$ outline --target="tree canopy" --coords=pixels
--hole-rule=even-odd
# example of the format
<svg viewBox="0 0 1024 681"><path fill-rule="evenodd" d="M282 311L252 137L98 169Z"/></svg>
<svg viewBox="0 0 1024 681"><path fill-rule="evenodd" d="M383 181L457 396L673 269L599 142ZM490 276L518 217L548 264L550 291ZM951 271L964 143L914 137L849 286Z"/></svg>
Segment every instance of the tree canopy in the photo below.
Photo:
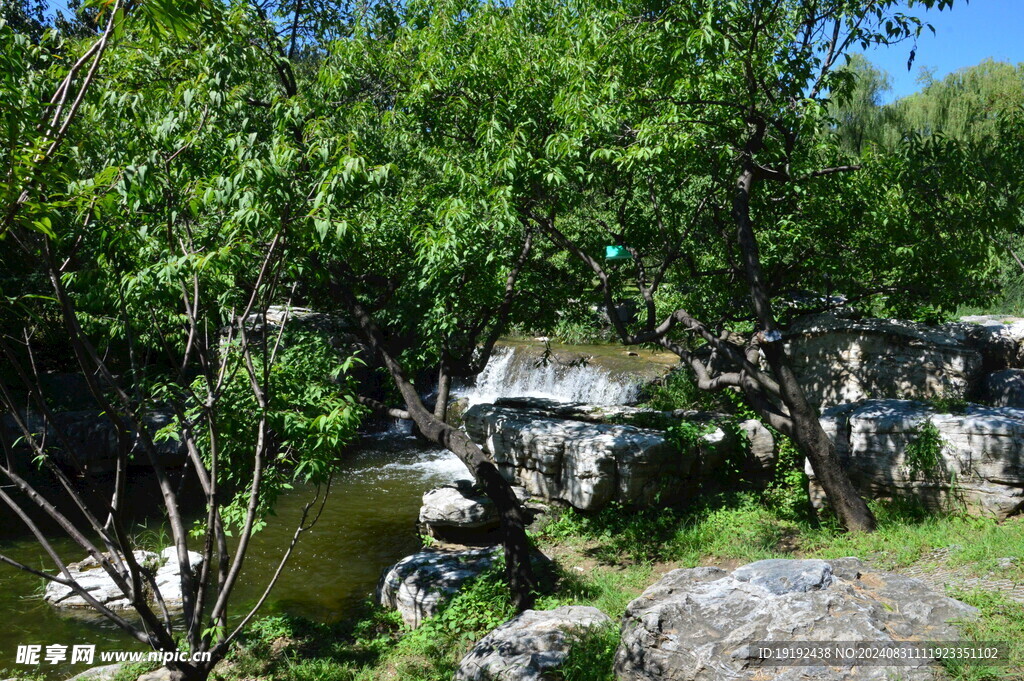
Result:
<svg viewBox="0 0 1024 681"><path fill-rule="evenodd" d="M492 462L463 432L445 422L446 385L481 371L497 338L514 324L548 328L562 315L603 306L622 342L659 346L677 354L703 389L741 394L765 421L791 436L815 469L842 521L853 530L871 530L874 520L847 480L787 358L779 333L800 315L851 306L868 313L935 319L963 304L984 302L997 287L996 248L1020 223L1010 171L1022 137L1010 113L1019 107L1018 72L992 64L927 89L891 110L878 104L886 80L851 52L915 37L924 26L892 0L700 0L669 2L415 0L404 3L171 4L102 5L96 31L38 31L29 24L0 23L4 149L2 275L4 352L11 366L31 367L37 356L88 375L100 408L118 416L124 442L140 433L145 410L171 404L176 418L157 438L179 438L188 446L190 473L205 491L204 526L186 528L169 482L161 486L180 560L198 543L207 556L184 624L190 645L223 653L228 640L226 605L252 533L270 512L276 493L295 480L327 484L366 406L411 417L425 436L457 453L501 509L509 578L521 608L530 605L534 586L521 507ZM339 315L345 328L346 352L272 312L304 304ZM173 646L174 622L151 609L142 638L159 649ZM390 385L373 396L347 377L356 362L371 362ZM92 554L124 552L123 529L97 523L104 547L82 540ZM104 563L143 609L137 566ZM32 372L14 370L2 379L33 393ZM117 518L117 493L94 513ZM229 555L224 537L234 528L243 548ZM605 261L609 245L629 253L626 261ZM948 8L949 2L918 1L911 6ZM425 397L435 379L440 408ZM202 585L216 583L217 595L204 600ZM989 130L1007 143L994 149ZM182 670L200 679L209 669Z"/></svg>

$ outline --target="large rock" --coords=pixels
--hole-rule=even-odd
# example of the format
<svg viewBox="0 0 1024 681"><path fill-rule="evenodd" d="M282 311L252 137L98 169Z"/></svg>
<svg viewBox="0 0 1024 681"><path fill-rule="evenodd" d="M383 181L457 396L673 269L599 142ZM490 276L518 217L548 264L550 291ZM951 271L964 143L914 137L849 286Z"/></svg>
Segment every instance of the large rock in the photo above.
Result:
<svg viewBox="0 0 1024 681"><path fill-rule="evenodd" d="M778 454L774 437L771 431L758 419L749 419L739 422L738 427L746 439L749 445L750 461L755 472L769 474L773 472Z"/></svg>
<svg viewBox="0 0 1024 681"><path fill-rule="evenodd" d="M1024 368L1024 318L1001 316L966 316L960 318L960 321L945 325L966 333L970 343L981 351L986 364L986 371L991 372L1006 368Z"/></svg>
<svg viewBox="0 0 1024 681"><path fill-rule="evenodd" d="M82 561L67 566L72 578L99 603L114 611L125 611L131 609L130 602L106 571L90 556ZM184 606L179 566L175 547L168 547L159 554L140 550L134 552L135 559L143 569L152 570L158 591L169 609L179 609ZM56 582L48 582L43 599L60 609L91 609L91 605L70 587ZM190 568L196 575L202 563L202 555L192 551L188 552ZM150 593L150 601L155 602L154 594Z"/></svg>
<svg viewBox="0 0 1024 681"><path fill-rule="evenodd" d="M457 543L474 543L488 540L490 532L499 526L499 515L492 501L477 488L472 480L461 479L426 492L422 498L422 505L419 512L419 521L425 528L428 534L436 538ZM529 495L521 486L512 488L519 500L524 501Z"/></svg>
<svg viewBox="0 0 1024 681"><path fill-rule="evenodd" d="M812 403L823 407L870 398L925 398L969 394L980 380L983 368L983 349L987 354L988 333L973 336L969 325L949 325L937 328L911 322L889 319L868 319L856 320L818 314L799 321L785 333L786 347L801 383Z"/></svg>
<svg viewBox="0 0 1024 681"><path fill-rule="evenodd" d="M408 556L385 571L377 588L377 600L383 607L398 610L404 622L411 627L418 627L424 619L437 613L446 602L467 582L477 577L491 565L500 552L496 547L458 551L425 551Z"/></svg>
<svg viewBox="0 0 1024 681"><path fill-rule="evenodd" d="M596 608L585 606L564 606L550 611L528 610L497 628L478 642L462 660L455 676L455 681L541 681L557 678L551 675L563 666L573 643L592 628L610 625L611 619Z"/></svg>
<svg viewBox="0 0 1024 681"><path fill-rule="evenodd" d="M854 483L863 493L875 496L915 498L935 506L964 506L971 512L1004 517L1020 511L1024 500L1024 410L971 405L961 414L938 414L925 403L901 400L870 400L831 408L820 417L823 427L835 443L838 455ZM926 421L934 425L941 439L936 464L931 471L915 472L906 447L918 438ZM824 496L808 465L813 502L819 507L824 503Z"/></svg>
<svg viewBox="0 0 1024 681"><path fill-rule="evenodd" d="M660 430L664 430L675 423L688 412L681 410L674 412L627 405L612 405L590 404L578 402L563 402L547 398L529 397L502 397L493 401L494 405L533 413L540 416L599 424L622 425L629 425Z"/></svg>
<svg viewBox="0 0 1024 681"><path fill-rule="evenodd" d="M874 571L855 558L828 560L759 561L730 572L708 567L672 571L629 604L624 618L622 640L616 655L615 668L619 681L758 681L762 679L834 681L848 680L884 681L898 674L905 681L932 681L936 668L931 659L921 659L897 668L878 666L762 667L757 642L891 642L906 639L952 641L959 635L950 621L975 616L976 609L930 590L922 581L894 574Z"/></svg>
<svg viewBox="0 0 1024 681"><path fill-rule="evenodd" d="M32 412L22 412L20 416L34 433L45 433L53 460L61 466L79 471L100 474L115 470L119 450L118 431L112 419L105 413L95 410L56 412L49 421ZM171 467L183 465L188 457L184 442L171 438L153 444L156 454L162 465ZM142 425L150 436L173 422L174 414L169 410L154 410L142 416ZM130 433L128 466L149 466L150 462L143 442L137 434ZM21 433L10 414L0 416L0 428L5 428L10 433ZM27 462L33 457L27 445L19 444L14 450Z"/></svg>
<svg viewBox="0 0 1024 681"><path fill-rule="evenodd" d="M711 427L698 446L681 452L668 442L663 432L624 425L591 423L548 416L536 410L504 407L488 404L478 404L467 410L464 420L467 433L490 454L505 477L522 485L530 494L549 500L562 500L581 510L598 510L614 500L625 504L648 504L654 502L662 492L677 496L694 487L695 479L715 466L730 445L722 429Z"/></svg>
<svg viewBox="0 0 1024 681"><path fill-rule="evenodd" d="M124 662L94 667L86 670L66 680L67 681L112 681L128 664Z"/></svg>
<svg viewBox="0 0 1024 681"><path fill-rule="evenodd" d="M986 376L983 388L983 398L986 403L995 406L1004 406L1018 408L1024 408L1024 369L1006 369Z"/></svg>

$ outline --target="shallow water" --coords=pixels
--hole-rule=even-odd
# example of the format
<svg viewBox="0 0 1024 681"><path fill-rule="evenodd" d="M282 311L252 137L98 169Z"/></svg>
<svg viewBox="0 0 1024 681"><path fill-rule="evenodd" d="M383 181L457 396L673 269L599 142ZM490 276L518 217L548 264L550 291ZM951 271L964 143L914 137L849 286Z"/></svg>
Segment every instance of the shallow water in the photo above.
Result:
<svg viewBox="0 0 1024 681"><path fill-rule="evenodd" d="M332 487L329 500L317 525L303 536L281 578L260 614L289 613L329 623L345 617L373 592L383 568L420 547L415 525L423 492L442 483L469 475L463 464L447 451L425 447L398 424L389 432L365 438L347 454L348 458ZM546 365L536 363L545 344L531 341L505 342L475 385L459 391L471 404L503 397L535 396L603 404L625 403L634 398L639 382L664 374L675 361L674 357L642 350L632 351L616 346L551 346L557 360ZM43 580L0 564L0 679L4 668L21 674L38 671L15 663L18 644L95 644L99 651L145 650L144 646L105 622L61 615L41 599ZM234 617L259 598L292 536L297 521L313 490L295 489L279 498L276 516L255 537L232 601ZM0 509L0 552L38 569L52 569L40 548L5 507ZM80 560L85 554L69 540L54 540L55 549L68 561ZM152 488L139 484L129 507L142 510L152 505ZM48 678L64 679L87 666L45 665ZM586 358L582 366L573 360Z"/></svg>
<svg viewBox="0 0 1024 681"><path fill-rule="evenodd" d="M290 613L328 622L341 619L374 591L382 569L420 546L415 526L422 493L434 486L469 474L461 462L446 451L421 446L415 439L389 434L365 438L336 478L319 523L305 533L261 614ZM42 579L0 564L0 670L24 674L38 670L15 663L17 646L29 644L95 644L98 651L143 650L143 646L109 625L61 615L39 597ZM276 516L253 540L234 599L233 615L258 598L276 567L282 551L291 539L297 521L312 489L296 489L280 497ZM15 519L5 515L1 519L7 531L0 541L0 552L38 568L50 568L37 544L29 536L10 536ZM50 678L60 679L86 669L86 664L40 666ZM73 560L83 552L68 540L57 540L54 547L67 559Z"/></svg>

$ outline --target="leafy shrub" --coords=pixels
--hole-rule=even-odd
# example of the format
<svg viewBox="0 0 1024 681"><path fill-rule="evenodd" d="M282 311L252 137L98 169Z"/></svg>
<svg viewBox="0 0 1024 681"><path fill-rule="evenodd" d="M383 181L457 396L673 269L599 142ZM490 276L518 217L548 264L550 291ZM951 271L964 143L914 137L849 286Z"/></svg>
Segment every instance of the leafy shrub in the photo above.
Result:
<svg viewBox="0 0 1024 681"><path fill-rule="evenodd" d="M904 454L910 480L917 480L919 476L923 479L933 479L944 473L942 451L945 444L940 432L935 424L928 420L915 429L915 436L906 446Z"/></svg>
<svg viewBox="0 0 1024 681"><path fill-rule="evenodd" d="M564 681L615 681L613 667L615 654L620 638L620 633L617 625L610 623L603 626L595 627L579 634L573 641L561 672Z"/></svg>
<svg viewBox="0 0 1024 681"><path fill-rule="evenodd" d="M675 448L681 451L689 451L700 447L704 436L714 431L716 427L714 424L689 421L680 421L666 429L666 437Z"/></svg>
<svg viewBox="0 0 1024 681"><path fill-rule="evenodd" d="M779 517L788 520L809 520L814 516L808 492L809 481L804 469L804 458L790 438L773 431L778 453L772 480L762 494L766 505L777 513Z"/></svg>
<svg viewBox="0 0 1024 681"><path fill-rule="evenodd" d="M728 411L730 406L726 398L721 394L700 390L688 369L680 367L670 372L659 382L645 387L642 399L644 406L661 411L688 410L715 411Z"/></svg>
<svg viewBox="0 0 1024 681"><path fill-rule="evenodd" d="M965 397L962 390L947 389L942 395L928 399L925 401L939 413L961 414L965 413L969 403Z"/></svg>

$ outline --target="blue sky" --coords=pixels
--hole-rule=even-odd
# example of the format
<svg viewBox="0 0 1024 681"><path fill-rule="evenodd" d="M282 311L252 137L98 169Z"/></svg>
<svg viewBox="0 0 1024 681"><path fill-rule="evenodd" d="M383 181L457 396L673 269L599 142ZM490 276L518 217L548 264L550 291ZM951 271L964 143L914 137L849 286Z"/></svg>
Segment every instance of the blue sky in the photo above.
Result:
<svg viewBox="0 0 1024 681"><path fill-rule="evenodd" d="M953 9L940 12L936 10L926 11L918 9L911 12L934 26L937 35L926 29L918 41L916 56L912 70L908 73L906 63L913 43L907 42L888 48L872 50L865 54L877 67L889 72L893 87L889 100L907 95L919 89L917 81L922 66L935 69L934 76L938 79L958 69L976 64L989 57L1016 64L1024 61L1024 0L971 0L968 4L962 0L954 0Z"/></svg>

